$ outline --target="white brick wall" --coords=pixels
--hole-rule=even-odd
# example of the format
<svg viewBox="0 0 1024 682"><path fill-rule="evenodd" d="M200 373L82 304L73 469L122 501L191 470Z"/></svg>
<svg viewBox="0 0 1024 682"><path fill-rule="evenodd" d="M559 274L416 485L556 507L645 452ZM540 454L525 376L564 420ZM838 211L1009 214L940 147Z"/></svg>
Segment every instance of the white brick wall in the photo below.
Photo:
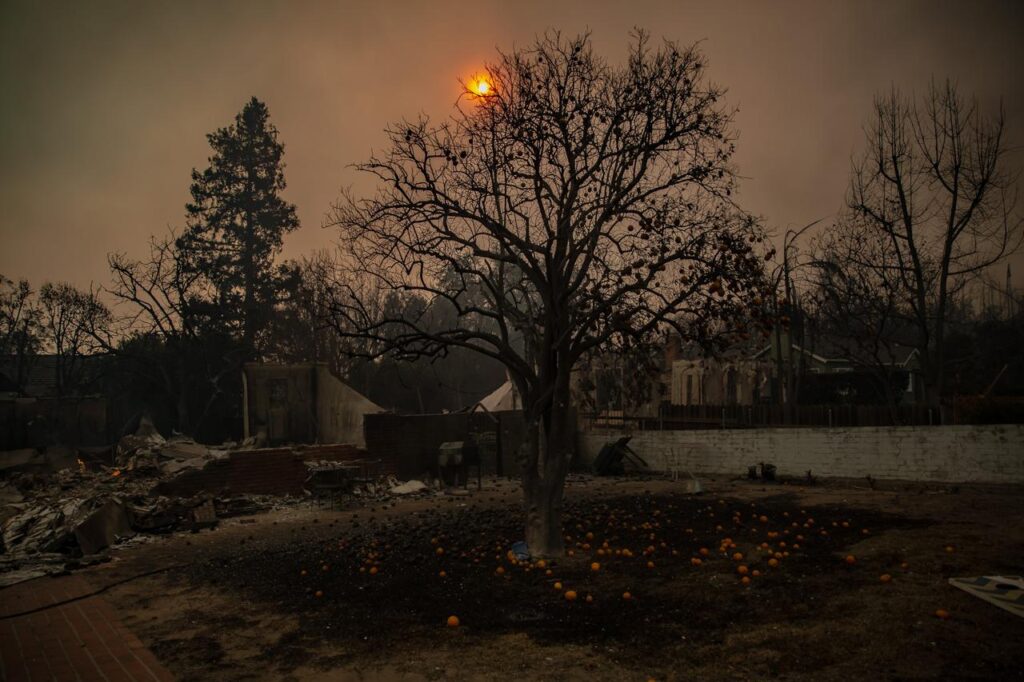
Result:
<svg viewBox="0 0 1024 682"><path fill-rule="evenodd" d="M745 475L748 466L762 462L773 463L781 476L803 476L808 469L814 476L890 479L955 482L1024 483L1024 425L877 427L635 431L629 445L655 470L664 471L674 455L683 472ZM579 437L581 454L585 462L590 463L605 443L626 434L608 431L581 431Z"/></svg>

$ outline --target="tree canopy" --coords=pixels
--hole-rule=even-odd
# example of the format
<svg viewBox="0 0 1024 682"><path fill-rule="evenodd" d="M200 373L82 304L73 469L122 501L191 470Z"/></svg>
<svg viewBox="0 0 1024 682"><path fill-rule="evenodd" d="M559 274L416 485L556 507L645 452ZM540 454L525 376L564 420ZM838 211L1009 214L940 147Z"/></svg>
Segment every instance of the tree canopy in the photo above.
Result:
<svg viewBox="0 0 1024 682"><path fill-rule="evenodd" d="M203 274L213 285L215 297L207 302L211 315L218 316L226 328L241 336L250 359L258 354L259 334L265 327L280 288L281 275L274 261L281 250L284 235L298 228L299 223L294 206L279 196L285 187L282 143L278 141L278 131L270 121L267 106L254 97L245 106L230 126L219 129L207 136L213 152L205 171L192 171L191 202L187 204L187 230L176 243L185 256L187 269Z"/></svg>
<svg viewBox="0 0 1024 682"><path fill-rule="evenodd" d="M732 113L722 105L723 90L707 80L705 59L696 47L681 48L668 41L655 48L646 34L637 34L625 65L613 66L594 54L588 35L570 39L551 32L527 47L503 54L480 75L489 88L467 88L451 118L436 125L424 116L388 127L388 149L356 167L379 179L379 192L369 199L342 196L331 217L354 272L335 294L333 310L339 334L360 344L358 351L376 356L437 357L456 347L472 350L504 363L523 398L525 418L535 435L523 454L524 490L536 520L527 524L532 547L557 553L561 547L557 510L572 448L567 437L570 372L586 354L644 343L667 330L711 348L748 330L751 310L761 306L766 293L758 244L764 239L756 221L736 205ZM457 313L451 326L438 330L414 315L389 315L377 304L382 292L411 292L429 302L444 301Z"/></svg>

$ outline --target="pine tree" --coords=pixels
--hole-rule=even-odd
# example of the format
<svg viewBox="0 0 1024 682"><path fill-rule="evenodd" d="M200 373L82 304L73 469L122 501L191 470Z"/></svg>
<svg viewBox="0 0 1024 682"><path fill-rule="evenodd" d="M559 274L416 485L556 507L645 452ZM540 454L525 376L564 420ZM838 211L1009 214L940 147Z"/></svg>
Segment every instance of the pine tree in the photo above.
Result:
<svg viewBox="0 0 1024 682"><path fill-rule="evenodd" d="M207 169L202 172L192 169L191 201L187 205L187 231L177 240L188 267L203 274L209 281L213 294L205 307L210 322L241 338L246 359L257 359L260 349L259 336L271 314L282 274L273 261L282 249L283 235L298 228L299 224L294 205L282 199L280 193L286 186L283 173L283 146L278 140L278 130L270 123L267 105L253 97L236 117L233 125L218 130L207 136L213 152Z"/></svg>

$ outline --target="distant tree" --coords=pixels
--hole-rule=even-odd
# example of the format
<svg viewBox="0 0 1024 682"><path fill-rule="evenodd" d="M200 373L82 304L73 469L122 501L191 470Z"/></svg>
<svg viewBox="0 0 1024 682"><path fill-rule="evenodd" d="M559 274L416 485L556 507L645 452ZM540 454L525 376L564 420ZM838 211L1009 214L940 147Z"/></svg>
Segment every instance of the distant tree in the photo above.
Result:
<svg viewBox="0 0 1024 682"><path fill-rule="evenodd" d="M388 151L357 167L379 179L381 188L373 199L342 198L332 215L354 275L334 298L338 334L358 342L369 356L439 357L458 347L503 363L522 397L529 436L521 454L527 541L535 556L563 554L561 514L564 483L571 457L570 377L580 358L603 350L626 349L673 329L683 337L711 348L742 332L750 310L765 294L756 221L734 206L731 116L720 104L723 91L706 81L704 57L696 50L667 43L655 49L642 33L632 46L626 66L612 67L594 55L587 36L568 40L553 32L507 55L487 69L488 88L470 86L453 118L437 126L422 118L388 128ZM432 329L429 317L398 316L360 300L367 283L382 290L413 293L430 307L441 300L455 312L452 325Z"/></svg>
<svg viewBox="0 0 1024 682"><path fill-rule="evenodd" d="M24 389L32 362L40 344L38 306L28 281L23 279L16 282L0 275L0 359L6 363L10 378L20 390Z"/></svg>
<svg viewBox="0 0 1024 682"><path fill-rule="evenodd" d="M285 186L282 144L278 140L278 131L270 122L267 106L253 97L235 118L234 124L207 136L213 151L207 170L192 172L191 202L187 204L187 230L176 242L188 271L202 273L212 283L215 296L205 301L210 315L224 324L225 328L240 337L247 359L255 359L260 353L260 338L280 291L282 274L273 261L281 249L284 235L299 227L295 206L280 197Z"/></svg>
<svg viewBox="0 0 1024 682"><path fill-rule="evenodd" d="M298 261L291 261L280 266L282 275L277 303L272 312L266 334L265 358L281 362L325 362L336 372L344 375L349 358L339 352L337 339L329 323L329 310L330 286L341 267L329 252L319 251Z"/></svg>
<svg viewBox="0 0 1024 682"><path fill-rule="evenodd" d="M895 90L875 100L874 114L866 130L866 151L855 161L845 210L836 226L821 239L815 255L817 290L821 310L844 322L848 345L861 347L860 359L881 368L894 357L894 344L908 343L918 350L927 402L938 405L945 386L945 348L951 303L969 282L1016 250L1021 242L1021 218L1015 211L1017 172L1010 169L1003 111L987 117L974 100L963 97L951 82L933 84L918 102Z"/></svg>
<svg viewBox="0 0 1024 682"><path fill-rule="evenodd" d="M211 286L201 273L187 267L173 232L163 238L151 238L148 257L136 261L119 252L108 256L112 282L105 290L114 303L112 323L105 329L92 329L92 336L105 350L120 360L120 366L129 376L129 386L141 386L148 402L160 395L172 407L175 428L183 433L195 435L218 402L226 399L234 387L232 380L241 359L241 353L208 317L204 301L209 299Z"/></svg>
<svg viewBox="0 0 1024 682"><path fill-rule="evenodd" d="M83 292L66 283L46 283L41 288L38 295L42 348L55 356L55 379L58 396L66 396L82 388L88 378L84 372L85 358L99 350L94 341L92 330L101 329L109 325L111 317L108 309L93 292Z"/></svg>

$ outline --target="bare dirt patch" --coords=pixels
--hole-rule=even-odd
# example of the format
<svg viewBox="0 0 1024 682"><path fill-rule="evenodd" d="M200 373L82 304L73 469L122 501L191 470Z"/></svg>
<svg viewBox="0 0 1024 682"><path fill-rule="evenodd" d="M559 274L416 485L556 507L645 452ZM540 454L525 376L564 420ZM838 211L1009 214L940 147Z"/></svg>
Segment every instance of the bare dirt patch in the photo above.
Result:
<svg viewBox="0 0 1024 682"><path fill-rule="evenodd" d="M130 551L116 564L91 571L98 583L172 561L176 568L112 588L107 594L123 612L125 621L181 679L689 679L928 679L1020 679L1024 674L1016 648L1024 633L1021 620L946 585L948 577L997 573L1019 574L1024 562L1024 519L1018 491L965 489L955 493L907 485L879 492L846 486L772 486L718 481L701 497L688 496L666 481L598 481L569 487L565 529L575 555L543 566L511 563L506 550L522 536L516 487L508 482L470 497L415 501L352 511L292 510ZM459 616L460 628L445 627L448 615ZM941 607L953 615L948 621L933 615Z"/></svg>

